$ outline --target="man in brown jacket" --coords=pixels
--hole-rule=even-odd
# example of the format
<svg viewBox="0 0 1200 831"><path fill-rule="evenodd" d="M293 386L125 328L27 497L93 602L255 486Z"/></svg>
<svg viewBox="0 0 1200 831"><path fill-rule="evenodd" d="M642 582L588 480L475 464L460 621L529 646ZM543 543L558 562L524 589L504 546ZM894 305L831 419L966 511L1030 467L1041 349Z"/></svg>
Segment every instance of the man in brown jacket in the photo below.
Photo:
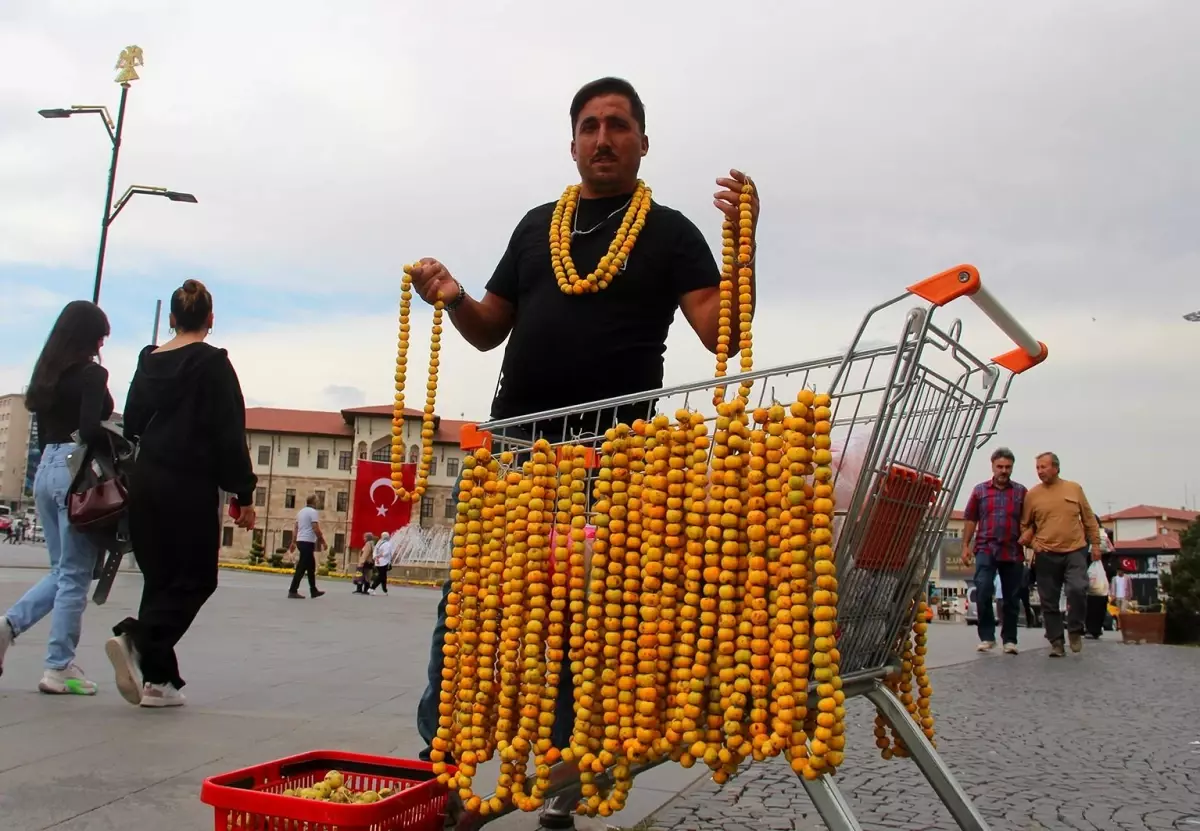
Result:
<svg viewBox="0 0 1200 831"><path fill-rule="evenodd" d="M1051 643L1050 657L1064 657L1063 624L1060 599L1065 584L1067 599L1067 628L1071 651L1081 652L1085 621L1089 548L1091 560L1100 560L1102 553L1096 516L1079 484L1059 478L1060 464L1056 453L1043 453L1036 458L1037 473L1041 482L1029 490L1025 498L1021 518L1021 544L1035 549L1037 583L1047 640Z"/></svg>

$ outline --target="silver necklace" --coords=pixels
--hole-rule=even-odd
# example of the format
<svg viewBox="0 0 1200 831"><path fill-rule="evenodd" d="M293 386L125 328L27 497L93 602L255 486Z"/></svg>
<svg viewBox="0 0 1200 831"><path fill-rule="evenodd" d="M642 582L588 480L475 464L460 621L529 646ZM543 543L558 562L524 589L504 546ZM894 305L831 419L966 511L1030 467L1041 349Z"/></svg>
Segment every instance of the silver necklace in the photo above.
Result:
<svg viewBox="0 0 1200 831"><path fill-rule="evenodd" d="M571 237L582 236L594 232L616 215L625 211L631 203L632 196L627 202L613 211L603 219L587 230L578 230L577 226L578 220L578 206L572 218L572 226Z"/></svg>

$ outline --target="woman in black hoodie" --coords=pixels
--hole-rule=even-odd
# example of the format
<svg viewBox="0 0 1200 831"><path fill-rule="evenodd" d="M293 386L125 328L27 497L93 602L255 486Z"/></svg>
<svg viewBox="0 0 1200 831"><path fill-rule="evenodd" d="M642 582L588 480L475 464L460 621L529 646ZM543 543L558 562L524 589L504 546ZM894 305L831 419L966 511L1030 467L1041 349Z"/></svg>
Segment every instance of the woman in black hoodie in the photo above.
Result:
<svg viewBox="0 0 1200 831"><path fill-rule="evenodd" d="M127 397L124 416L124 435L138 442L138 458L130 479L130 535L136 559L145 579L138 617L119 622L106 646L121 695L130 703L147 707L169 707L184 704L175 647L217 585L221 518L220 489L233 494L239 512L237 525L252 529L255 518L253 499L256 483L245 439L245 407L239 381L225 351L204 342L213 322L212 296L201 282L189 279L171 295L170 322L176 337L160 347L143 348Z"/></svg>

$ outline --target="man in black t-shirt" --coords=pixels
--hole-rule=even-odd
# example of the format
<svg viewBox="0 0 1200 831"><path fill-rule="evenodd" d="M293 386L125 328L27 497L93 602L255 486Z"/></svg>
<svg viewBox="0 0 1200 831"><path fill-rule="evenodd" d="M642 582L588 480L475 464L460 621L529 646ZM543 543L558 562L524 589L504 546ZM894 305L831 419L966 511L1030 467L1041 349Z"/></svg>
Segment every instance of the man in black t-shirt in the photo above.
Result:
<svg viewBox="0 0 1200 831"><path fill-rule="evenodd" d="M518 224L481 300L473 299L440 261L427 258L412 272L414 290L431 304L441 294L454 327L478 350L489 351L507 340L499 389L491 408L493 419L510 418L613 396L643 392L661 387L666 335L678 307L709 352L717 351L720 272L699 229L680 212L654 202L622 271L600 292L564 295L555 279L548 240L554 201L530 210ZM636 186L641 160L648 150L644 107L634 88L623 80L607 78L585 85L572 101L572 155L582 178L570 252L581 275L592 271L610 247ZM718 181L715 205L736 222L741 188L750 179L736 170ZM757 222L757 194L751 208Z"/></svg>
<svg viewBox="0 0 1200 831"><path fill-rule="evenodd" d="M719 330L720 272L706 241L695 225L679 212L654 201L619 273L597 292L563 293L553 266L549 240L555 201L532 208L518 224L481 300L473 299L440 261L426 258L412 272L414 290L430 304L441 295L455 329L479 351L489 351L506 341L500 385L491 408L492 419L508 419L611 397L652 391L662 385L665 341L676 310L680 309L708 351L716 353L719 343L730 342L730 355L737 352L737 339ZM591 273L608 252L636 192L641 159L649 149L643 103L629 82L606 77L582 87L571 102L572 152L581 179L569 250L580 275ZM448 581L438 611L426 690L418 708L418 730L428 745L436 734ZM714 204L735 223L740 219L740 190L750 179L733 169L728 177L718 178ZM565 747L572 726L573 696L569 673L565 673L556 710L554 744ZM622 411L575 417L569 429L600 433L617 421L650 416L649 412ZM550 804L542 817L543 828L572 828L569 806ZM563 420L530 427L553 441L562 440ZM759 205L757 193L750 204L755 224Z"/></svg>

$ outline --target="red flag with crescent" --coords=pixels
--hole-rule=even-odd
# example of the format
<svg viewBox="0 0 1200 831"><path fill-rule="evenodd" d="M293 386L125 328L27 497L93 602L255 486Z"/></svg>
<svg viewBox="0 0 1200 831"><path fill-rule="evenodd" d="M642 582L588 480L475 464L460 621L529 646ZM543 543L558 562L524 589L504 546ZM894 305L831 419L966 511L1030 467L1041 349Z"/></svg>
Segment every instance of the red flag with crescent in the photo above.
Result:
<svg viewBox="0 0 1200 831"><path fill-rule="evenodd" d="M362 549L365 534L369 532L374 534L377 540L384 532L392 533L409 523L412 512L412 504L397 497L392 487L390 463L368 460L358 460L355 478L353 513L351 519L350 548ZM405 488L411 491L415 484L416 464L405 464L402 468L402 482Z"/></svg>

